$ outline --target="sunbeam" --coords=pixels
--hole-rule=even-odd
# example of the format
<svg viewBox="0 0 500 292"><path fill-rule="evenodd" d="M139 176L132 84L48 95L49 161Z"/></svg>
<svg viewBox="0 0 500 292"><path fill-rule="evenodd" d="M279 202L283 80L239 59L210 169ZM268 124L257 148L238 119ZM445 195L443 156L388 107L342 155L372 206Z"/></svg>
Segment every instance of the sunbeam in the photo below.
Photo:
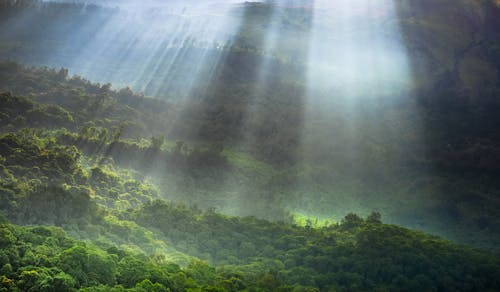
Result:
<svg viewBox="0 0 500 292"><path fill-rule="evenodd" d="M319 0L314 4L314 18L310 53L308 63L309 87L316 90L327 89L335 91L337 96L345 98L375 96L397 94L411 84L411 79L405 47L399 31L397 15L392 0L375 1L368 0L360 1L345 1L341 0L331 1Z"/></svg>
<svg viewBox="0 0 500 292"><path fill-rule="evenodd" d="M345 210L356 210L362 214L374 209L384 210L386 201L379 201L376 189L382 186L391 197L392 177L399 177L403 171L407 153L420 157L424 155L422 148L424 138L421 134L421 118L410 93L413 81L405 43L402 37L393 0L381 1L331 1L317 0L310 6L312 18L308 52L304 61L306 91L304 95L304 114L301 133L299 138L301 151L297 154L305 165L315 166L304 171L296 191L295 208L306 214L335 214L337 219L345 215ZM405 204L402 196L394 194L394 200ZM393 115L404 108L405 116ZM322 211L317 210L320 205L336 207L327 207ZM310 196L316 197L311 206Z"/></svg>
<svg viewBox="0 0 500 292"><path fill-rule="evenodd" d="M0 291L500 291L500 134L500 3L493 0L11 0L0 0Z"/></svg>

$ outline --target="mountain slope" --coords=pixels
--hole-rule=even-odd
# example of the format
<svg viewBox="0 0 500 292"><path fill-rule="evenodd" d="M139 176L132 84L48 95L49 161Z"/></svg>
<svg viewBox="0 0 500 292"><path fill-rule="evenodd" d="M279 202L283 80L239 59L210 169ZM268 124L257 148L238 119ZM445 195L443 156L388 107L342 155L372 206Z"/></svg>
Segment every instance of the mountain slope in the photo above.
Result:
<svg viewBox="0 0 500 292"><path fill-rule="evenodd" d="M300 5L279 1L232 4L193 1L171 6L157 0L135 6L112 1L96 5L81 1L62 2L17 0L0 3L0 215L0 254L0 291L500 291L500 181L499 93L500 89L500 8L490 0L441 1L300 1Z"/></svg>

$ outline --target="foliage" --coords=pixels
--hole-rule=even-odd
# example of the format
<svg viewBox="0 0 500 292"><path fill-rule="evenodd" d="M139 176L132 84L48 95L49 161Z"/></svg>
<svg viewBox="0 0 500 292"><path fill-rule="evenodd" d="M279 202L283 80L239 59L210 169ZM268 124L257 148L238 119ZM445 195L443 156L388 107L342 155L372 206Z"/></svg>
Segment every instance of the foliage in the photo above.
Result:
<svg viewBox="0 0 500 292"><path fill-rule="evenodd" d="M78 76L70 76L66 68L29 67L12 61L0 61L0 291L434 291L500 291L500 260L497 253L464 246L424 233L382 223L382 219L424 229L495 251L500 245L498 203L500 162L498 83L500 68L498 33L500 10L490 1L397 1L394 5L416 82L408 91L387 96L362 97L355 102L330 98L337 89L316 93L320 106L309 105L303 64L313 16L307 6L289 7L273 11L273 4L248 2L238 7L242 20L231 45L199 48L192 44L183 44L184 53L197 51L208 59L224 53L212 77L193 87L191 98L184 99L158 75L151 80L165 100L149 98L128 88L114 89L110 83L93 83ZM34 64L65 42L69 30L90 19L109 19L116 10L77 1L66 3L26 0L0 1L0 28L15 22L20 33L0 33L0 55ZM276 25L284 40L273 53L265 50L266 28ZM254 64L268 64L267 83L256 90L260 76ZM187 63L171 69L180 76L192 73L190 59ZM69 43L67 53L71 60L75 51ZM319 214L330 222L303 214Z"/></svg>
<svg viewBox="0 0 500 292"><path fill-rule="evenodd" d="M126 171L117 169L109 162L96 165L91 158L81 158L82 153L73 146L65 146L58 143L58 133L25 128L17 133L10 133L0 136L4 177L2 181L2 212L16 222L26 224L50 224L57 225L82 238L97 240L98 246L81 243L68 238L61 229L42 227L22 228L3 222L1 232L2 287L12 290L43 289L72 290L85 287L86 291L136 289L185 291L192 289L231 291L259 289L266 291L305 289L367 290L380 289L398 290L403 286L410 290L437 287L441 290L485 290L498 288L498 256L456 245L441 239L391 225L381 224L380 213L373 213L364 219L354 214L347 215L340 223L321 227L306 223L304 227L282 222L274 223L252 217L229 217L213 212L152 200L157 196L152 188L137 181ZM149 257L143 255L168 250L170 255L186 254L211 262L216 268L195 260L183 270L160 255ZM129 195L116 197L112 195L126 190ZM119 201L127 202L126 208L119 207ZM135 249L127 242L139 245L140 249Z"/></svg>
<svg viewBox="0 0 500 292"><path fill-rule="evenodd" d="M117 290L144 291L193 291L197 289L213 291L294 291L298 289L345 290L371 291L379 289L397 291L403 288L408 290L475 291L495 290L499 288L498 276L500 265L498 257L417 232L364 219L356 219L357 226L347 225L351 219L346 219L344 223L316 229L288 225L281 223L271 223L253 218L231 218L216 214L176 208L160 201L136 211L136 216L149 215L138 220L144 224L167 227L161 229L169 240L183 246L192 241L193 248L204 251L219 263L218 268L211 267L205 262L197 260L182 268L159 257L149 257L112 248L105 249L69 238L62 229L51 227L22 227L5 223L0 224L1 244L0 262L2 277L1 287L14 291L41 290L73 291L81 287L85 291ZM161 222L173 216L179 218L165 225ZM158 216L154 222L144 222L153 216ZM227 265L236 260L239 264ZM162 217L160 210L166 211Z"/></svg>
<svg viewBox="0 0 500 292"><path fill-rule="evenodd" d="M23 130L26 141L33 134L48 141L48 145L76 146L87 165L70 176L71 170L39 166L36 159L31 162L32 169L12 165L0 175L9 181L21 174L21 170L42 182L54 180L74 186L85 181L91 188L90 194L99 204L120 209L139 206L143 202L162 197L205 208L215 208L229 214L252 215L274 220L290 220L290 213L312 213L339 221L348 209L364 215L373 210L381 211L390 221L444 235L452 239L488 248L497 248L499 241L500 219L494 205L489 203L500 186L496 181L498 148L494 132L497 117L494 105L489 111L469 109L454 99L455 92L441 93L452 104L431 100L420 105L408 101L407 105L366 101L359 105L359 110L366 113L357 123L360 128L353 134L347 120L336 110L325 106L316 116L329 116L330 122L317 120L317 128L306 129L309 136L300 139L313 141L312 145L304 145L304 163L277 165L254 151L259 149L273 157L288 151L284 142L274 134L296 135L286 129L298 128L289 118L300 116L292 102L271 110L273 120L282 120L286 125L266 121L261 142L247 149L228 141L231 131L225 128L227 120L221 130L225 138L194 139L183 128L209 130L215 120L195 121L200 107L218 119L229 109L207 100L207 104L190 104L181 119L175 112L175 103L156 100L137 95L129 89L112 90L109 85L94 84L77 76L69 77L64 69L29 68L10 61L0 63L0 88L16 93L1 93L2 106L0 130L5 133L18 131L25 127L60 130L42 133L38 130ZM134 175L139 181L146 176L150 176L158 188L137 187L124 183ZM413 124L422 122L409 107L424 106L419 109L429 123L421 133ZM473 112L481 113L473 123L459 122ZM423 133L428 136L425 149L417 147L424 143L416 137ZM165 133L164 128L178 129L183 134ZM323 129L335 129L335 139L324 139L332 134ZM287 118L281 119L276 117L275 111L281 111ZM120 173L122 168L133 169L130 174ZM98 170L110 175L99 178ZM374 142L373 136L385 137ZM482 124L480 132L472 130ZM463 138L468 142L454 144Z"/></svg>
<svg viewBox="0 0 500 292"><path fill-rule="evenodd" d="M75 291L81 288L85 291L107 291L111 289L133 291L186 291L186 288L202 288L207 280L202 278L200 274L207 265L198 262L184 269L174 264L166 262L158 262L151 258L126 252L115 248L106 250L99 247L69 238L63 230L52 227L24 227L3 223L0 226L2 237L0 256L1 276L0 288L9 291ZM216 274L212 273L203 276L214 279Z"/></svg>

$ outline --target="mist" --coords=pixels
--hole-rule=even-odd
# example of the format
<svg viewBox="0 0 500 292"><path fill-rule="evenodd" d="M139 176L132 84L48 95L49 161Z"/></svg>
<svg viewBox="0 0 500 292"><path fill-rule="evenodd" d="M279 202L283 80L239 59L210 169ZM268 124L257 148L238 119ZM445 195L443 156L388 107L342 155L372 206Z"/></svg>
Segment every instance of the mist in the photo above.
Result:
<svg viewBox="0 0 500 292"><path fill-rule="evenodd" d="M431 94L445 96L450 88L459 95L474 90L479 83L469 76L477 67L465 67L445 57L453 50L445 45L468 46L461 42L469 36L465 29L457 43L444 41L435 51L417 50L427 38L433 40L433 31L419 31L412 26L426 19L419 13L433 9L429 3L411 4L406 1L373 1L321 0L244 2L239 1L44 1L39 5L22 9L0 21L0 57L36 66L69 69L70 74L103 84L110 83L116 91L128 87L135 92L162 102L167 110L161 112L158 119L146 122L140 130L126 126L126 120L121 120L124 139L148 140L152 137L162 137L157 153L144 153L136 159L117 154L111 149L92 150L94 154L112 156L120 167L128 168L145 159L151 162L136 169L141 176L157 186L161 197L177 202L209 208L231 215L250 215L273 220L290 220L295 216L338 221L352 211L366 216L373 211L381 213L385 221L461 239L460 230L464 222L457 213L464 215L482 208L484 198L477 198L463 211L460 204L468 200L471 183L459 203L453 203L457 196L448 192L464 179L457 165L441 162L443 151L456 147L464 151L466 142L459 138L465 131L453 117L438 118L426 99ZM164 152L173 151L185 158L182 168L164 156ZM487 63L482 54L473 52L463 64L476 57ZM485 20L472 12L471 22ZM487 135L470 135L469 142ZM488 76L489 69L477 69ZM130 107L141 108L140 101Z"/></svg>
<svg viewBox="0 0 500 292"><path fill-rule="evenodd" d="M493 0L188 0L0 0L0 291L428 291L500 291L500 101L500 3Z"/></svg>

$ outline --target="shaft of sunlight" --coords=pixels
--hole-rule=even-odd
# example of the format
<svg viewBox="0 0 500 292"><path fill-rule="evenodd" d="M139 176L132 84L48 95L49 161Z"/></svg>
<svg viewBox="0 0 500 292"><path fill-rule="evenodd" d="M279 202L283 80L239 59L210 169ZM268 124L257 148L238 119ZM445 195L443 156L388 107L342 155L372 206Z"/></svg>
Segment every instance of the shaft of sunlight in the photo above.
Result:
<svg viewBox="0 0 500 292"><path fill-rule="evenodd" d="M402 43L393 0L363 0L359 1L339 0L317 0L314 6L314 18L312 26L312 34L308 64L308 82L309 88L334 90L340 96L347 98L386 95L396 93L409 85L411 81L407 57L404 44Z"/></svg>
<svg viewBox="0 0 500 292"><path fill-rule="evenodd" d="M187 96L199 81L209 80L210 67L216 66L218 59L226 47L238 25L238 15L231 13L237 1L152 1L107 1L101 4L117 8L107 14L91 13L88 20L68 35L66 43L55 55L60 56L70 55L75 57L65 59L56 65L67 67L73 72L101 82L111 82L118 87L131 85L135 90L144 91L147 95L160 96L168 92L174 96L180 97Z"/></svg>
<svg viewBox="0 0 500 292"><path fill-rule="evenodd" d="M386 169L399 169L395 166L404 161L404 152L399 150L410 148L399 146L399 141L408 133L407 129L419 127L418 113L410 101L405 103L407 116L389 116L390 110L401 99L410 100L408 93L413 83L409 59L399 26L398 14L393 0L316 0L314 4L309 51L306 63L307 68L305 109L300 153L306 164L329 169L328 181L331 186L325 191L307 186L308 182L301 182L297 198L317 196L316 201L326 201L325 205L337 206L337 210L327 210L341 217L344 210L357 210L363 214L363 208L378 208L375 192L368 191L370 187L377 184L377 176L389 173ZM307 208L307 203L299 200L295 202L298 211L306 214L319 210L317 205ZM421 143L422 137L414 137L415 144Z"/></svg>

